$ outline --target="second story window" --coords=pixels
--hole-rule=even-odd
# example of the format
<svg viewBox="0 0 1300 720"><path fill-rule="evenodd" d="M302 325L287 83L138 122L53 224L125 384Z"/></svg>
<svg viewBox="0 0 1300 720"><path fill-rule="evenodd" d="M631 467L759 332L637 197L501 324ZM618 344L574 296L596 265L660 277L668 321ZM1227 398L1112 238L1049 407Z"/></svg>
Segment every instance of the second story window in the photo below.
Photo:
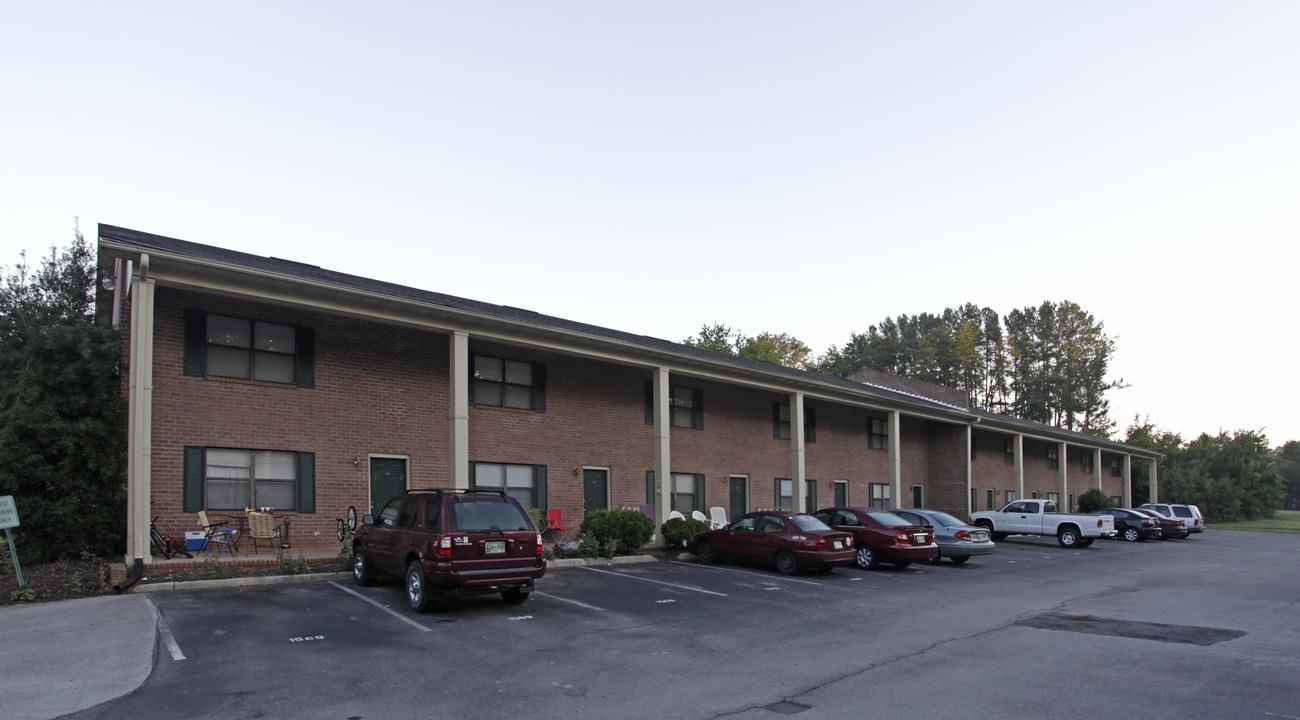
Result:
<svg viewBox="0 0 1300 720"><path fill-rule="evenodd" d="M296 381L296 357L295 328L291 326L209 314L206 319L206 373L213 376L247 379L292 384Z"/></svg>
<svg viewBox="0 0 1300 720"><path fill-rule="evenodd" d="M790 405L786 403L774 403L773 412L773 436L777 439L792 439L790 414ZM812 408L804 407L804 442L811 443L816 443L816 433L815 410Z"/></svg>
<svg viewBox="0 0 1300 720"><path fill-rule="evenodd" d="M476 405L512 408L543 412L545 408L543 365L475 354L472 360L471 402Z"/></svg>
<svg viewBox="0 0 1300 720"><path fill-rule="evenodd" d="M869 418L869 449L888 449L888 427L886 419L876 418Z"/></svg>
<svg viewBox="0 0 1300 720"><path fill-rule="evenodd" d="M1087 450L1083 450L1081 453L1081 464L1082 472L1090 475L1093 471L1093 453Z"/></svg>
<svg viewBox="0 0 1300 720"><path fill-rule="evenodd" d="M1047 447L1046 452L1047 468L1053 470L1059 469L1059 449L1055 447Z"/></svg>
<svg viewBox="0 0 1300 720"><path fill-rule="evenodd" d="M690 428L703 431L703 390L674 385L670 387L668 418L670 427ZM654 424L654 406L653 383L647 380L644 384L645 408L645 424Z"/></svg>

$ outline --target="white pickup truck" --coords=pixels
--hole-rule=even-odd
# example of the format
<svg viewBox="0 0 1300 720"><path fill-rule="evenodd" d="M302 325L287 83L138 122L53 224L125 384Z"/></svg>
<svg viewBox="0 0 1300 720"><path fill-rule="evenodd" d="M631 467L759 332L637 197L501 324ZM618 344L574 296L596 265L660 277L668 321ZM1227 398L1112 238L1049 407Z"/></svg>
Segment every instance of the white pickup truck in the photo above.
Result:
<svg viewBox="0 0 1300 720"><path fill-rule="evenodd" d="M1045 535L1055 535L1063 548L1087 547L1098 537L1112 537L1116 534L1113 517L1109 515L1076 514L1058 513L1056 503L1050 500L1036 499L1021 499L1008 504L1000 510L971 513L972 524L987 529L994 540L999 540L1010 534Z"/></svg>

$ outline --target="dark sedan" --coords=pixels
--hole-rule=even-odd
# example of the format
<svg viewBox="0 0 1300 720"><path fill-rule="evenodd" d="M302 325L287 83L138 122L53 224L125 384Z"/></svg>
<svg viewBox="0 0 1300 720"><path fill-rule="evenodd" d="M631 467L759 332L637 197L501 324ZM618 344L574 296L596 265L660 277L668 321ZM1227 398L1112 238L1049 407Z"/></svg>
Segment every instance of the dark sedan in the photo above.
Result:
<svg viewBox="0 0 1300 720"><path fill-rule="evenodd" d="M1161 525L1161 539L1165 540L1174 539L1183 539L1188 537L1189 533L1185 521L1181 519L1165 517L1153 511L1138 508L1134 511L1148 516L1156 520Z"/></svg>
<svg viewBox="0 0 1300 720"><path fill-rule="evenodd" d="M939 551L932 528L924 525L916 525L884 509L854 507L820 509L813 516L835 529L851 533L856 547L855 563L862 569L875 568L879 562L887 562L901 568L909 565L913 560L931 560Z"/></svg>
<svg viewBox="0 0 1300 720"><path fill-rule="evenodd" d="M989 534L986 529L970 525L964 521L944 512L930 509L896 509L891 512L916 525L928 525L933 528L939 552L932 560L936 563L943 558L950 558L954 564L963 564L973 556L991 554L996 546L989 538Z"/></svg>
<svg viewBox="0 0 1300 720"><path fill-rule="evenodd" d="M782 574L790 575L802 568L824 571L852 562L854 558L854 542L852 534L834 530L811 515L780 512L756 512L744 516L724 528L700 532L690 537L689 548L701 563L708 564L720 559L733 561L772 564Z"/></svg>
<svg viewBox="0 0 1300 720"><path fill-rule="evenodd" d="M1159 539L1161 535L1161 527L1159 522L1148 516L1131 509L1123 508L1103 508L1091 512L1092 515L1110 515L1114 517L1114 523L1117 537L1132 542L1150 539Z"/></svg>

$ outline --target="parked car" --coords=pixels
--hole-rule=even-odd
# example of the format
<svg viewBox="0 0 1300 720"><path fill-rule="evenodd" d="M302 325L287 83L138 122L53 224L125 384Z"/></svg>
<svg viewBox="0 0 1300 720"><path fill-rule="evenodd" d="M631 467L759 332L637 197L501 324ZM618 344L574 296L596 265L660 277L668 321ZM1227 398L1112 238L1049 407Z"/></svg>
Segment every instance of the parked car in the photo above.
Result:
<svg viewBox="0 0 1300 720"><path fill-rule="evenodd" d="M366 514L355 532L353 572L357 585L370 585L381 575L404 576L408 601L412 609L421 613L435 606L442 592L452 591L464 594L500 593L507 603L523 603L545 571L541 536L529 515L517 501L500 490L460 490L438 489L409 491L392 498L376 517Z"/></svg>
<svg viewBox="0 0 1300 720"><path fill-rule="evenodd" d="M698 532L689 539L688 548L701 563L709 564L719 560L772 564L781 574L790 575L802 568L824 571L852 562L854 555L852 535L834 530L811 515L800 513L772 512L755 512L743 516L726 527Z"/></svg>
<svg viewBox="0 0 1300 720"><path fill-rule="evenodd" d="M1189 533L1202 533L1205 528L1203 517L1198 507L1194 505L1184 504L1148 503L1141 506L1141 509L1148 509L1167 517L1184 520Z"/></svg>
<svg viewBox="0 0 1300 720"><path fill-rule="evenodd" d="M1116 534L1113 517L1084 514L1057 513L1057 504L1053 500L1037 499L1022 499L1007 504L1001 510L976 512L971 514L972 523L989 530L993 539L998 540L1010 534L1019 534L1056 536L1061 547L1066 548L1088 547L1098 537L1112 537Z"/></svg>
<svg viewBox="0 0 1300 720"><path fill-rule="evenodd" d="M887 562L901 568L916 560L928 560L936 556L939 551L932 528L922 524L915 524L883 509L853 507L820 509L812 515L834 529L852 533L856 549L854 560L858 567L865 569L876 568L879 562Z"/></svg>
<svg viewBox="0 0 1300 720"><path fill-rule="evenodd" d="M942 511L912 508L910 509L893 509L892 513L914 525L929 525L933 530L938 552L931 560L936 563L945 557L950 559L956 564L963 564L973 556L992 554L996 544L990 540L988 530L970 525L956 517Z"/></svg>
<svg viewBox="0 0 1300 720"><path fill-rule="evenodd" d="M1161 524L1161 540L1178 539L1183 539L1189 536L1185 521L1179 519L1166 517L1151 510L1137 508L1133 511L1144 514L1156 520Z"/></svg>
<svg viewBox="0 0 1300 720"><path fill-rule="evenodd" d="M1131 542L1141 541L1149 539L1160 539L1162 531L1159 521L1135 510L1124 508L1102 508L1088 513L1095 515L1108 515L1114 518L1114 524L1118 537Z"/></svg>

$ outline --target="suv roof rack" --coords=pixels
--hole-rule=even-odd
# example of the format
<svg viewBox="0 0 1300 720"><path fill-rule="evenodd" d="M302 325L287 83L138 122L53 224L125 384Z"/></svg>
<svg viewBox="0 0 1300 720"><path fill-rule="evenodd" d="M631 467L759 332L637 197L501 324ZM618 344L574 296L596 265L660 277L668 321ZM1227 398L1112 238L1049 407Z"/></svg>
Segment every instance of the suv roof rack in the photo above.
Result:
<svg viewBox="0 0 1300 720"><path fill-rule="evenodd" d="M439 488L422 488L420 489L409 489L404 492L409 493L431 493L443 495L484 494L490 494L505 497L507 491L499 489L461 489Z"/></svg>

